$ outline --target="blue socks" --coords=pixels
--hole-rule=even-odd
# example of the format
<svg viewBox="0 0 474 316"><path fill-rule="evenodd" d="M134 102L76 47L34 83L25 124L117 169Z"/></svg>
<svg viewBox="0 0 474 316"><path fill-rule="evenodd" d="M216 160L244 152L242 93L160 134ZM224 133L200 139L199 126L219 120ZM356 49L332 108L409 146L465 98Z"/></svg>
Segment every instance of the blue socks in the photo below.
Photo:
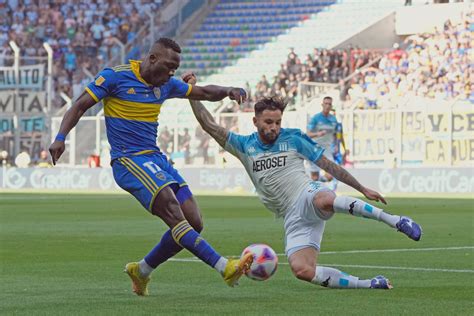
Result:
<svg viewBox="0 0 474 316"><path fill-rule="evenodd" d="M173 238L170 229L163 234L160 242L146 255L144 259L148 265L154 269L159 265L175 255L183 249L180 245L175 242Z"/></svg>
<svg viewBox="0 0 474 316"><path fill-rule="evenodd" d="M216 265L221 256L215 252L213 248L194 230L186 220L184 220L178 224L171 230L166 231L159 242L144 258L140 263L140 271L143 277L150 275L153 270L183 249L183 247L187 249L207 264L221 272L222 269L217 269Z"/></svg>
<svg viewBox="0 0 474 316"><path fill-rule="evenodd" d="M171 233L174 240L177 243L188 250L201 260L209 265L209 266L214 267L221 257L190 225L186 220L183 220L174 227L172 228Z"/></svg>

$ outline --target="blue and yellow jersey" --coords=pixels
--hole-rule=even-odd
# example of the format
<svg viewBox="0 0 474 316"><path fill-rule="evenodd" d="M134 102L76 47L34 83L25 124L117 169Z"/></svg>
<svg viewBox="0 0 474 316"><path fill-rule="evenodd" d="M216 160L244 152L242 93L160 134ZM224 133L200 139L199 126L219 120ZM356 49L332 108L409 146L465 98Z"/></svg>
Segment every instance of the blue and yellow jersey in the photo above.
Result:
<svg viewBox="0 0 474 316"><path fill-rule="evenodd" d="M139 71L141 61L130 60L130 64L122 65L102 70L93 81L85 89L96 102L103 100L106 127L108 140L111 146L111 159L149 151L159 151L156 142L159 115L161 106L166 99L187 97L190 93L192 86L177 79L172 78L165 84L160 87L153 87L142 78Z"/></svg>

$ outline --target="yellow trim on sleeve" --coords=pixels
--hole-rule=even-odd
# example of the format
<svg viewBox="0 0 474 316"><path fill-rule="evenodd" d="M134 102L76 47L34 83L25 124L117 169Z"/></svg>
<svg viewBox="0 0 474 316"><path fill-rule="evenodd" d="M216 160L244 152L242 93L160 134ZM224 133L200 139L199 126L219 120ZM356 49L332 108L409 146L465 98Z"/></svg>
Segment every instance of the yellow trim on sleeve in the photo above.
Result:
<svg viewBox="0 0 474 316"><path fill-rule="evenodd" d="M86 87L85 90L96 102L99 102L99 98L92 92L93 91L89 89L91 88Z"/></svg>
<svg viewBox="0 0 474 316"><path fill-rule="evenodd" d="M188 89L185 95L185 96L189 96L190 92L191 94L192 89L192 85L190 84L188 84Z"/></svg>

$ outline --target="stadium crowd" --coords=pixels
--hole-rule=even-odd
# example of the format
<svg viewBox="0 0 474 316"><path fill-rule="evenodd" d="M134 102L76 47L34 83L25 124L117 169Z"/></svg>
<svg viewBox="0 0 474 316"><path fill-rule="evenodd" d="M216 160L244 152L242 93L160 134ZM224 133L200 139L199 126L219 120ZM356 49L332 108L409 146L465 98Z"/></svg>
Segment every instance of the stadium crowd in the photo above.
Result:
<svg viewBox="0 0 474 316"><path fill-rule="evenodd" d="M377 67L372 67L365 69L353 78L348 94L349 100L358 102L357 107L365 108L387 107L397 103L398 98L417 96L442 100L448 100L456 98L467 99L474 103L473 83L474 79L472 64L469 60L471 52L472 28L471 13L461 23L455 24L448 20L442 30L436 29L434 33L409 36L405 41L406 49L401 49L396 45L394 50L382 57Z"/></svg>
<svg viewBox="0 0 474 316"><path fill-rule="evenodd" d="M85 82L90 80L82 71L83 66L93 74L97 73L111 57L120 54L120 47L115 44L114 37L124 44L133 39L137 32L149 19L145 14L146 11L157 12L158 8L171 0L150 0L116 1L109 0L71 1L0 0L0 66L10 66L14 61L5 57L12 54L9 45L9 41L14 40L21 50L21 64L37 64L38 60L34 57L46 56L46 52L43 47L43 42L47 42L52 46L54 63L53 67L55 92L56 96L62 91L71 97L76 97L81 93ZM57 108L65 103L59 97L55 97L53 102Z"/></svg>
<svg viewBox="0 0 474 316"><path fill-rule="evenodd" d="M367 65L371 61L378 58L383 54L378 50L365 50L358 48L349 47L345 50L339 49L335 50L314 48L312 53L305 56L303 60L295 53L294 49L290 49L286 62L280 65L280 69L271 83L264 75L256 86L251 98L252 102L264 96L277 95L287 99L290 103L294 102L299 92L298 87L299 82L311 82L338 83L341 79L345 78L355 70ZM305 95L305 89L300 92ZM244 106L244 110L248 110L248 107Z"/></svg>

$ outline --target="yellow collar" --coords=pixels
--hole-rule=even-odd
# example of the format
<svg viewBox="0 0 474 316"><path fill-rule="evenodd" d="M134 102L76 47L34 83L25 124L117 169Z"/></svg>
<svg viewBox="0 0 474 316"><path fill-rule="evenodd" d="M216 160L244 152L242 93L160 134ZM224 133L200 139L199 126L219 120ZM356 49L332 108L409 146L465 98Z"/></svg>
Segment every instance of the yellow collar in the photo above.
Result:
<svg viewBox="0 0 474 316"><path fill-rule="evenodd" d="M144 79L142 77L140 74L140 64L143 62L140 60L129 60L131 67L132 71L138 80L148 86L153 86L153 85L149 83Z"/></svg>

